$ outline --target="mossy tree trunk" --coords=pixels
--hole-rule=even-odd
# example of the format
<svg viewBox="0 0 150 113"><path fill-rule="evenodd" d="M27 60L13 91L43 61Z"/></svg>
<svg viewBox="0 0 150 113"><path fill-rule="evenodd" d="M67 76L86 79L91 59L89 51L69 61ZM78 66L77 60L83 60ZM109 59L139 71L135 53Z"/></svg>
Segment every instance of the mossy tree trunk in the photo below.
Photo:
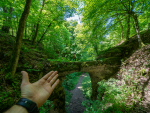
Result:
<svg viewBox="0 0 150 113"><path fill-rule="evenodd" d="M11 72L11 74L13 77L16 71L17 66L19 58L21 45L23 34L26 21L27 18L30 10L31 2L33 0L26 0L26 4L20 20L19 23L17 35L16 40L16 44L15 42L14 49L12 55L10 66Z"/></svg>

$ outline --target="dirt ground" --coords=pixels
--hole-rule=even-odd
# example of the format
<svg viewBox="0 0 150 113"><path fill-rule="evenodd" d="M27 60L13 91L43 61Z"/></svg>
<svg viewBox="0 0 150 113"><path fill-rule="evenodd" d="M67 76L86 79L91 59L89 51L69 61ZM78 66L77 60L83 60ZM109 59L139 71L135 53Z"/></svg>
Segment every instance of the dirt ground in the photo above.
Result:
<svg viewBox="0 0 150 113"><path fill-rule="evenodd" d="M147 45L141 49L136 50L128 59L124 61L124 62L120 68L118 79L120 80L122 79L122 75L126 75L130 73L131 77L129 81L128 79L126 82L126 84L130 86L131 85L131 80L134 81L135 81L137 89L139 89L140 92L139 95L136 95L132 94L131 96L127 97L128 99L128 104L132 103L134 100L135 104L135 107L133 112L131 113L150 113L150 45ZM139 96L141 99L141 101L139 101L132 99L136 96ZM136 70L132 71L134 72L130 72L130 71L132 68Z"/></svg>
<svg viewBox="0 0 150 113"><path fill-rule="evenodd" d="M82 79L86 76L88 76L83 74L80 76L80 77L75 89L70 91L72 93L72 97L70 103L68 107L69 107L69 112L72 113L83 113L85 111L85 107L81 105L84 100L86 100L86 99L82 93L81 86Z"/></svg>

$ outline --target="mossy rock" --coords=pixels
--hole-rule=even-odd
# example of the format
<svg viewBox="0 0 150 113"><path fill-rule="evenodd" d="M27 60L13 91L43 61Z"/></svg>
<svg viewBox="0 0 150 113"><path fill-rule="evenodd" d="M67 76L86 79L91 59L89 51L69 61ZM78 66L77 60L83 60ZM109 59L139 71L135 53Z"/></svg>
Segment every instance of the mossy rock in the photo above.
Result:
<svg viewBox="0 0 150 113"><path fill-rule="evenodd" d="M116 65L120 65L121 63L121 57L112 57L108 58L105 58L103 61L104 64Z"/></svg>
<svg viewBox="0 0 150 113"><path fill-rule="evenodd" d="M143 43L146 44L150 44L150 29L149 31L145 31L141 33L141 38Z"/></svg>

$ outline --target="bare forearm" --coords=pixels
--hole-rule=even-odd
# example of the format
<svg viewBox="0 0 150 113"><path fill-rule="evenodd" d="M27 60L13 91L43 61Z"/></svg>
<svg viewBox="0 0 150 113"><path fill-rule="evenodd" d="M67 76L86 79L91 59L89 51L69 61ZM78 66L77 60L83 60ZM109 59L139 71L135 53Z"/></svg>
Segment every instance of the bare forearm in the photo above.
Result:
<svg viewBox="0 0 150 113"><path fill-rule="evenodd" d="M15 105L13 106L8 110L5 112L3 113L28 113L28 110L27 112L26 108L23 107L18 105Z"/></svg>

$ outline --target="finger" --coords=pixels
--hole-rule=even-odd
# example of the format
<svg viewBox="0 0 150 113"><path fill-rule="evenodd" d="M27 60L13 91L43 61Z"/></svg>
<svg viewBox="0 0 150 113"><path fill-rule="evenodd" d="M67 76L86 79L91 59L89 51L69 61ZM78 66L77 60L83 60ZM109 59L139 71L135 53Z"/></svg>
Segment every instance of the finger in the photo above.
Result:
<svg viewBox="0 0 150 113"><path fill-rule="evenodd" d="M50 82L57 73L57 71L55 71L47 80L47 82Z"/></svg>
<svg viewBox="0 0 150 113"><path fill-rule="evenodd" d="M56 74L50 82L50 86L51 85L54 83L58 76L58 73L57 76Z"/></svg>
<svg viewBox="0 0 150 113"><path fill-rule="evenodd" d="M52 76L50 75L55 71L52 71L48 73L43 77L42 78L42 79L46 80L50 77L48 76Z"/></svg>
<svg viewBox="0 0 150 113"><path fill-rule="evenodd" d="M52 86L52 92L55 88L59 83L59 79L57 79L57 80Z"/></svg>
<svg viewBox="0 0 150 113"><path fill-rule="evenodd" d="M22 75L23 75L22 78L22 84L26 84L30 83L29 80L28 73L25 71L21 71Z"/></svg>

